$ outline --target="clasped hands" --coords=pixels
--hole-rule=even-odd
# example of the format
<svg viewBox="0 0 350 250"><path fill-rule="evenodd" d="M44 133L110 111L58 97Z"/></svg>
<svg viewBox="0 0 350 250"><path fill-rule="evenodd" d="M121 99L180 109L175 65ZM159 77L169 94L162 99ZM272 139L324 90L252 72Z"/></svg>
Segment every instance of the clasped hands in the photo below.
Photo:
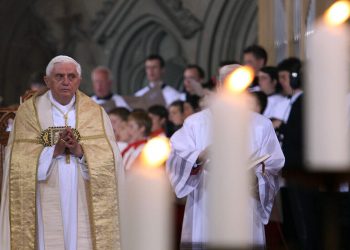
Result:
<svg viewBox="0 0 350 250"><path fill-rule="evenodd" d="M53 157L57 157L57 156L62 154L67 151L71 154L77 157L81 158L83 155L83 151L81 146L76 139L71 129L67 127L64 131L59 134L58 142L56 143Z"/></svg>

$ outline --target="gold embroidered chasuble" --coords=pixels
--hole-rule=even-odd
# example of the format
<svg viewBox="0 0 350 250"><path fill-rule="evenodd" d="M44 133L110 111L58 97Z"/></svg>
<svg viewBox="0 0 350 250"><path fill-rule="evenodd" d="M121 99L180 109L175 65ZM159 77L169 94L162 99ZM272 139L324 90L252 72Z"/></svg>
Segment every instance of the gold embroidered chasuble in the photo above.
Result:
<svg viewBox="0 0 350 250"><path fill-rule="evenodd" d="M37 170L39 158L44 146L38 143L38 137L41 131L53 125L52 119L51 106L47 93L40 96L35 96L22 104L16 115L14 130L11 134L5 159L4 187L0 212L0 247L5 250L14 249L36 250L37 240L37 217L36 204L38 197L36 196L38 186L41 192L40 198L42 203L44 226L46 226L45 219L54 220L48 209L56 207L59 212L59 195L57 187L56 171L52 171L47 188L41 189L42 184L37 185ZM81 135L80 144L82 145L89 172L89 181L84 181L80 176L79 183L79 194L85 196L79 199L78 210L78 231L82 231L82 241L80 249L84 249L91 245L93 250L108 249L120 249L120 232L117 178L120 159L115 158L120 155L113 139L113 131L107 116L101 107L93 102L89 97L78 91L76 95L76 128ZM61 222L57 222L57 229L51 230L52 235L45 235L45 241L49 239L59 239L63 241ZM50 202L58 204L50 206ZM56 238L55 231L60 235ZM84 211L87 219L84 220ZM51 225L45 229L50 230ZM54 196L56 201L52 201Z"/></svg>

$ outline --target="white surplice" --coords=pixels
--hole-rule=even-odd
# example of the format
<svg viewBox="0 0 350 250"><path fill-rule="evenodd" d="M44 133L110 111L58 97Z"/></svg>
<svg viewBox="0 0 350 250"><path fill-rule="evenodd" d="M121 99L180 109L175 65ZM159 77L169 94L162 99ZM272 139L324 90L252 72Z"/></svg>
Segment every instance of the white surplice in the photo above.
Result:
<svg viewBox="0 0 350 250"><path fill-rule="evenodd" d="M111 97L111 99L109 100L113 100L117 108L122 107L124 107L130 110L130 108L128 104L127 104L122 96L115 94ZM108 101L108 100L103 99L99 99L96 95L91 96L91 98L94 102L95 102L100 105L102 105Z"/></svg>
<svg viewBox="0 0 350 250"><path fill-rule="evenodd" d="M297 91L289 98L287 98L283 101L276 103L276 104L275 111L276 109L275 115L271 118L276 118L284 122L285 124L288 121L292 106L297 99L303 94L303 91Z"/></svg>
<svg viewBox="0 0 350 250"><path fill-rule="evenodd" d="M88 170L83 156L81 159L70 155L70 162L67 164L65 155L60 155L53 159L54 146L50 147L45 147L40 156L38 170L38 182L47 180L53 169L53 161L57 161L58 171L61 210L64 235L65 250L77 250L77 226L78 221L77 216L78 210L78 175L81 174L84 179L89 179ZM75 97L73 97L70 103L64 106L57 102L52 96L51 92L48 93L51 102L55 105L51 106L52 112L52 119L55 127L61 126L65 126L65 121L62 113L57 108L57 107L64 113L68 113L68 126L75 128L76 122L75 101ZM45 250L45 238L43 228L42 213L40 197L40 189L37 187L38 231L38 250Z"/></svg>
<svg viewBox="0 0 350 250"><path fill-rule="evenodd" d="M141 153L147 141L138 141L138 142L130 144L123 150L122 154L123 164L125 171L126 171L130 170L133 166L134 163Z"/></svg>
<svg viewBox="0 0 350 250"><path fill-rule="evenodd" d="M283 120L285 116L290 103L290 100L286 97L279 94L274 94L269 96L268 95L268 100L267 105L263 114L266 117L270 119L275 118L273 119Z"/></svg>
<svg viewBox="0 0 350 250"><path fill-rule="evenodd" d="M209 175L208 170L204 169L197 174L191 176L191 172L201 151L211 144L211 136L212 130L211 123L212 115L208 108L187 118L182 128L175 133L171 138L172 151L167 164L167 170L172 185L178 198L187 197L182 233L182 242L192 242L203 243L207 242L207 197L206 182ZM268 223L269 218L273 203L274 198L279 188L278 177L279 172L284 164L284 157L270 120L254 112L251 133L250 150L252 158L257 158L268 154L272 156L265 161L266 167L264 175L260 166L256 170L256 175L258 179L260 201L251 197L253 206L252 223L254 245L265 245L264 224Z"/></svg>

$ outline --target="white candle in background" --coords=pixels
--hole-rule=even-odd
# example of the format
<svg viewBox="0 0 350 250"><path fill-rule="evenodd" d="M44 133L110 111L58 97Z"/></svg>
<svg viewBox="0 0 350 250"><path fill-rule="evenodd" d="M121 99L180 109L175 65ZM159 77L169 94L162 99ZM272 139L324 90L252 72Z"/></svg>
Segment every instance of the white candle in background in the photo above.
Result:
<svg viewBox="0 0 350 250"><path fill-rule="evenodd" d="M350 10L350 3L345 1L338 1L328 9L322 19L317 21L315 25L315 31L308 42L308 48L310 57L307 63L306 106L306 129L305 133L306 143L306 148L305 161L306 165L315 170L329 170L331 171L344 170L350 167L350 149L348 128L349 124L348 114L347 95L349 91L350 79L349 64L350 66L350 34L348 25L344 23L349 16Z"/></svg>
<svg viewBox="0 0 350 250"><path fill-rule="evenodd" d="M159 137L151 140L146 144L141 154L140 162L139 160L133 169L131 169L126 178L126 195L125 199L126 207L125 211L126 217L126 240L125 244L127 250L161 250L173 248L173 228L172 197L170 184L165 172L164 163L170 152L170 146L168 140L164 137Z"/></svg>
<svg viewBox="0 0 350 250"><path fill-rule="evenodd" d="M233 248L247 247L252 243L251 222L252 212L249 205L249 199L250 179L248 175L248 157L249 129L250 123L248 107L248 97L244 90L250 83L254 75L252 70L247 71L248 67L240 67L232 72L226 79L223 87L214 100L211 107L213 114L213 141L210 166L209 172L208 195L209 222L208 226L209 230L208 234L209 246L214 247Z"/></svg>

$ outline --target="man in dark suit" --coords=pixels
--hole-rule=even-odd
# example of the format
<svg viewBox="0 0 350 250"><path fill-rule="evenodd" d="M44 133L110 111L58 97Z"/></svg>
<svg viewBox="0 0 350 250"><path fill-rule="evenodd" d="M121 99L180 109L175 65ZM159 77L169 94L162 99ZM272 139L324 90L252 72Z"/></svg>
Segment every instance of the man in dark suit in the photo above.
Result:
<svg viewBox="0 0 350 250"><path fill-rule="evenodd" d="M287 182L287 186L281 189L283 208L283 226L286 239L290 249L321 249L321 241L318 239L322 236L320 219L322 213L320 209L323 205L322 198L317 190L307 190ZM304 149L303 142L303 101L304 97L302 89L302 65L300 60L296 58L288 58L279 63L278 68L279 81L283 89L284 94L289 97L290 102L282 123L279 129L282 140L282 149L285 156L285 170L294 170L303 168L303 153Z"/></svg>
<svg viewBox="0 0 350 250"><path fill-rule="evenodd" d="M282 136L282 149L285 155L286 159L285 167L301 168L303 161L303 106L302 108L303 102L302 80L301 71L301 61L296 58L288 58L279 63L278 70L279 81L283 89L284 94L288 96L290 100L289 106L286 111L285 117L283 122L279 129Z"/></svg>

